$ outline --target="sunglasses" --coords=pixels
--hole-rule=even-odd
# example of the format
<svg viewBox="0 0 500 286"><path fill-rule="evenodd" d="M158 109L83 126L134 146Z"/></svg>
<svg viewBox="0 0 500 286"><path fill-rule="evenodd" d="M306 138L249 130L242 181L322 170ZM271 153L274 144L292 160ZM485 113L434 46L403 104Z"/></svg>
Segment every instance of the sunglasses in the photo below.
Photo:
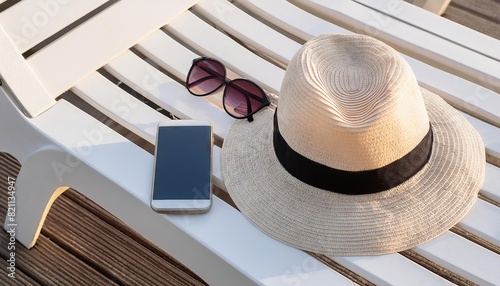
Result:
<svg viewBox="0 0 500 286"><path fill-rule="evenodd" d="M250 80L241 78L232 80L226 79L226 69L223 63L215 59L204 57L193 59L193 63L188 73L186 83L186 87L189 92L196 96L203 96L208 95L214 92L225 84L222 100L225 111L231 116L238 119L243 119L247 118L248 121L253 121L253 115L265 106L269 106L270 102L266 94L262 88Z"/></svg>

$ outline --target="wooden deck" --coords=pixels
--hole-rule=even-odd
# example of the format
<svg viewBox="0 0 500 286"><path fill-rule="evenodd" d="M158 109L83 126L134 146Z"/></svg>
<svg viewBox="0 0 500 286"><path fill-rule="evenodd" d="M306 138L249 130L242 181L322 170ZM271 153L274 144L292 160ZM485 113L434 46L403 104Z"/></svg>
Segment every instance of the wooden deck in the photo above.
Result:
<svg viewBox="0 0 500 286"><path fill-rule="evenodd" d="M456 22L490 36L500 40L500 1L496 0L452 0L447 10L442 16L448 19Z"/></svg>
<svg viewBox="0 0 500 286"><path fill-rule="evenodd" d="M0 231L0 250L2 274L0 278L0 285L205 285L203 281L167 254L149 242L101 208L74 190L68 190L54 204L47 218L37 243L30 251L26 249L18 243L16 247L16 279L10 279L6 273L7 261L10 252L7 248L10 236L4 231ZM444 16L500 40L500 0L453 0ZM4 220L7 202L7 177L16 177L20 167L16 160L5 154L0 154L0 222ZM470 282L432 264L412 251L406 251L402 254L455 283L470 286ZM370 285L369 282L324 257L317 257L361 285ZM96 117L121 133L130 137L128 132L110 120L96 113ZM151 153L153 147L148 143L137 138L129 138ZM498 247L473 238L473 240L498 253ZM70 93L65 97L76 104L81 104ZM215 192L221 197L230 202L230 198L224 192ZM451 230L460 235L470 236L462 230L455 228Z"/></svg>
<svg viewBox="0 0 500 286"><path fill-rule="evenodd" d="M121 223L104 210L75 191L70 189L57 199L47 218L36 246L29 250L17 243L16 248L16 266L15 279L8 278L6 274L1 275L2 285L163 285L204 285L203 281L194 275L188 270L165 253L146 241L132 229ZM19 169L19 164L9 156L2 154L0 158L1 193L1 221L5 218L7 195L7 176L15 177ZM3 273L7 266L6 260L9 254L7 247L1 247L0 251ZM10 237L3 230L0 234L0 245L7 246Z"/></svg>

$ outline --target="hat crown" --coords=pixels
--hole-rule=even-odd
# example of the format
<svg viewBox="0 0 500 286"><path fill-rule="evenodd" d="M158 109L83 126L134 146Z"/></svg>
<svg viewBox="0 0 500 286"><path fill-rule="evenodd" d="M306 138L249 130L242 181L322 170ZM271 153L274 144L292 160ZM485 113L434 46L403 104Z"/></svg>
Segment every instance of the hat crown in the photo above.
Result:
<svg viewBox="0 0 500 286"><path fill-rule="evenodd" d="M316 38L308 42L295 54L286 71L280 94L278 113L280 133L293 150L310 159L336 169L351 171L371 170L382 167L399 159L415 148L429 130L429 120L420 89L413 73L407 62L395 50L383 43L367 36L357 35L338 35L328 34Z"/></svg>

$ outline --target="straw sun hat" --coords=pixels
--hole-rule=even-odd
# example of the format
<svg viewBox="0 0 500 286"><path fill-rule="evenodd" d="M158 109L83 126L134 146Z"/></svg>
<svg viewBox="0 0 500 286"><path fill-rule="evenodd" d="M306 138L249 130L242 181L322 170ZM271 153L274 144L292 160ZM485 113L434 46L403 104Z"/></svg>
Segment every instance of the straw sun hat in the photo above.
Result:
<svg viewBox="0 0 500 286"><path fill-rule="evenodd" d="M241 121L235 122L228 132L223 147L222 162L224 180L232 198L242 213L254 224L270 236L300 249L336 256L353 255L376 255L409 249L435 238L456 224L473 205L484 180L484 147L480 136L464 118L438 96L419 87L415 77L406 61L392 48L368 36L325 34L308 41L295 55L286 70L276 111L265 109L255 115L253 122Z"/></svg>

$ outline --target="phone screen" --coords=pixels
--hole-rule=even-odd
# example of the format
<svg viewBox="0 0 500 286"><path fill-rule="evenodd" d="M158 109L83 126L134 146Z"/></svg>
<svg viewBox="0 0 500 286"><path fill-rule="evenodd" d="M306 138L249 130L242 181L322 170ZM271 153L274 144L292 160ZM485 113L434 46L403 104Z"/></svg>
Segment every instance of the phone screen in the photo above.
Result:
<svg viewBox="0 0 500 286"><path fill-rule="evenodd" d="M206 200L210 199L211 182L211 139L212 135L210 126L160 126L158 131L157 140L153 200Z"/></svg>

